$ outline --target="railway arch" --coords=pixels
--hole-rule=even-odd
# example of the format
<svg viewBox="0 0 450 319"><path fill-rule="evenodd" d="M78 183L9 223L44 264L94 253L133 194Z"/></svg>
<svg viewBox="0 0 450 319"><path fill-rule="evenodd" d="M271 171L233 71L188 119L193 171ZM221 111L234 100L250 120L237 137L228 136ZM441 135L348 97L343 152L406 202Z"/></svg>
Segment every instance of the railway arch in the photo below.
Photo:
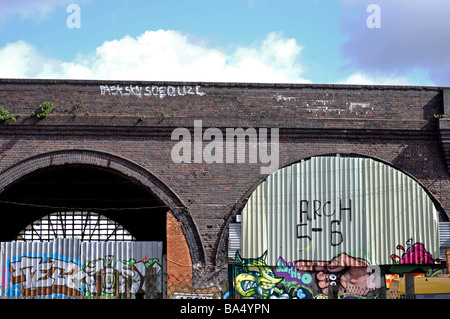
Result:
<svg viewBox="0 0 450 319"><path fill-rule="evenodd" d="M9 241L36 221L49 219L51 215L77 211L73 218L97 213L124 229L138 240L162 239L166 252L174 252L168 260L180 276L186 274L191 284L190 289L181 287L171 296L186 296L208 284L217 289L204 292L212 296L224 291L228 277L228 259L230 248L230 226L235 223L252 192L269 176L263 169L269 164L261 160L261 153L250 153L249 142L267 136L266 155L277 155L278 169L300 161L328 154L357 155L364 158L375 158L414 178L439 207L439 222L447 223L450 209L449 144L450 122L446 116L450 103L449 88L429 87L238 83L53 80L1 79L0 84L0 103L2 115L0 126L0 199L4 208L19 198L33 205L33 216L9 214L7 209L3 209L7 224L0 233L1 241ZM178 128L194 139L186 161L173 160L172 151L180 149L181 141L172 137ZM226 137L228 129L234 132L258 132L259 136L247 136L233 144L235 152L232 162L225 159L230 152L225 141L213 141L213 137ZM202 125L200 135L204 141L202 150L195 150L195 136L199 121ZM138 223L142 214L155 217L154 222ZM195 159L198 152L212 156L207 161ZM269 141L274 135L261 132L276 132L276 144L271 145ZM74 185L91 185L84 193ZM216 154L222 154L222 161L214 161ZM73 185L64 193L64 183ZM127 208L126 214L120 214L118 208ZM155 207L144 214L141 208ZM154 231L146 232L145 225L150 225ZM27 190L39 195L32 197ZM136 200L133 206L128 198ZM76 193L83 200L77 201ZM247 143L241 148L240 141Z"/></svg>

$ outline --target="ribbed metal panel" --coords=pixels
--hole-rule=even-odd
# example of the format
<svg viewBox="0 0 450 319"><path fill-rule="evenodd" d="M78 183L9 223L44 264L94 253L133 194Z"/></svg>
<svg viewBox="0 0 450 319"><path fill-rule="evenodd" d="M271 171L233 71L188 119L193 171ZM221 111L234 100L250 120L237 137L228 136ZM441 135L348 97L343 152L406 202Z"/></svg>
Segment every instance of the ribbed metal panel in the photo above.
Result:
<svg viewBox="0 0 450 319"><path fill-rule="evenodd" d="M450 250L450 222L440 222L439 225L440 245L440 256L441 260L446 260L446 256L445 254L446 250Z"/></svg>
<svg viewBox="0 0 450 319"><path fill-rule="evenodd" d="M242 258L257 258L267 251L268 255L266 261L270 265L275 265L280 256L287 261L303 260L308 261L329 261L343 253L353 257L362 258L371 264L390 264L394 262L390 256L394 254L402 254L397 249L398 244L406 248L415 243L421 243L436 259L439 254L438 214L430 198L419 184L405 174L385 164L366 158L317 157L283 168L272 174L253 192L242 212Z"/></svg>
<svg viewBox="0 0 450 319"><path fill-rule="evenodd" d="M27 241L1 242L0 265L1 271L0 296L16 298L77 298L89 296L132 297L139 292L144 292L149 272L146 268L152 268L154 282L152 288L158 292L162 292L162 281L160 273L162 266L162 242L81 242L76 239L56 239L46 242Z"/></svg>
<svg viewBox="0 0 450 319"><path fill-rule="evenodd" d="M228 258L234 259L238 250L240 250L241 244L241 224L239 223L230 223L229 227L229 231L228 252Z"/></svg>

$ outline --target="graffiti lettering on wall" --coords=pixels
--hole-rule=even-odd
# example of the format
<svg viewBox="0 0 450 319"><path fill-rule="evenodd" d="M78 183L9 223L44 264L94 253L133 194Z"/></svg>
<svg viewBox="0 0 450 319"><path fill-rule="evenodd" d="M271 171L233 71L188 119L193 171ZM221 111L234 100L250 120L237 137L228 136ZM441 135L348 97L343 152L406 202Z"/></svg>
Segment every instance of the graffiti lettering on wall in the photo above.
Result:
<svg viewBox="0 0 450 319"><path fill-rule="evenodd" d="M290 281L294 281L301 285L309 285L312 281L313 279L310 273L303 273L299 271L298 270L295 264L295 262L287 262L281 257L279 257L277 264L276 271L275 271L277 275L285 277L285 280Z"/></svg>
<svg viewBox="0 0 450 319"><path fill-rule="evenodd" d="M7 294L9 296L21 295L23 296L48 295L52 293L69 295L74 296L80 296L81 292L80 288L77 284L77 275L79 267L76 261L41 257L30 257L24 256L16 261L9 263L9 270L10 274L11 288Z"/></svg>
<svg viewBox="0 0 450 319"><path fill-rule="evenodd" d="M344 239L344 235L341 231L341 223L345 220L352 222L352 204L351 200L345 201L341 199L339 202L339 209L334 208L331 201L326 201L323 203L319 200L310 201L306 200L300 200L300 208L298 212L299 216L299 224L297 224L297 237L300 241L303 247L310 247L312 242L312 234L317 233L321 233L325 231L322 227L317 227L316 225L322 225L322 219L327 219L329 223L329 236L323 238L330 238L329 246L337 246L341 245Z"/></svg>
<svg viewBox="0 0 450 319"><path fill-rule="evenodd" d="M385 277L388 272L381 273L380 266L370 264L366 260L343 253L339 254L330 261L296 261L288 262L280 256L275 267L266 265L267 250L261 257L254 259L244 259L236 251L235 263L232 268L233 280L231 289L225 296L229 298L237 293L241 298L268 299L324 299L328 298L331 286L337 286L337 297L341 299L362 298L376 298L381 281L385 281L386 286L389 287L387 280L390 276ZM397 249L404 252L402 257L394 254L390 257L397 263L388 267L389 271L408 272L419 269L421 264L429 267L430 277L442 271L437 268L431 269L432 265L437 263L440 259L434 259L422 243L413 243L412 239L407 241L408 249L398 244ZM427 272L428 268L422 268Z"/></svg>
<svg viewBox="0 0 450 319"><path fill-rule="evenodd" d="M123 86L116 84L118 85L100 85L100 91L101 95L125 96L150 97L155 96L161 98L167 97L183 96L196 95L201 96L207 94L201 91L201 86L191 86L187 85L183 86L156 86L158 85L147 86L131 85Z"/></svg>
<svg viewBox="0 0 450 319"><path fill-rule="evenodd" d="M158 275L162 267L157 259L153 259L137 261L133 259L125 260L117 259L112 255L86 262L82 265L78 260L67 259L59 256L48 256L44 255L35 257L23 256L9 262L9 268L3 286L9 279L10 283L6 292L6 296L42 296L51 295L56 297L65 295L74 297L81 296L117 296L125 294L135 294L144 289L145 269L151 266Z"/></svg>
<svg viewBox="0 0 450 319"><path fill-rule="evenodd" d="M161 267L157 259L151 259L144 261L138 261L131 259L127 261L123 260L117 260L112 256L106 256L105 258L101 258L92 261L86 262L82 269L84 278L81 280L87 284L87 294L96 295L100 293L103 295L116 295L130 293L135 294L142 290L145 279L145 271L147 267L153 267L155 270L155 274L159 274Z"/></svg>

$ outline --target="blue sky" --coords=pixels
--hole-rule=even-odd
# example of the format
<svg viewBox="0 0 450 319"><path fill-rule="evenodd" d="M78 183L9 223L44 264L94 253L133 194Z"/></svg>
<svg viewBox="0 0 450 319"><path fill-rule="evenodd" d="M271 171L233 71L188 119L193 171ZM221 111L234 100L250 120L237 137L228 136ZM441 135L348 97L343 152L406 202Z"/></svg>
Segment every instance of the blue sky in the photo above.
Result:
<svg viewBox="0 0 450 319"><path fill-rule="evenodd" d="M450 0L232 0L225 1L205 0L178 1L126 0L0 0L0 78L59 78L125 80L260 82L377 84L450 86L450 6ZM375 11L368 11L369 4L376 4L379 9L377 18L380 23L377 28L369 28L367 21ZM70 27L67 20L79 22L79 27ZM70 4L77 4L77 10L67 10Z"/></svg>

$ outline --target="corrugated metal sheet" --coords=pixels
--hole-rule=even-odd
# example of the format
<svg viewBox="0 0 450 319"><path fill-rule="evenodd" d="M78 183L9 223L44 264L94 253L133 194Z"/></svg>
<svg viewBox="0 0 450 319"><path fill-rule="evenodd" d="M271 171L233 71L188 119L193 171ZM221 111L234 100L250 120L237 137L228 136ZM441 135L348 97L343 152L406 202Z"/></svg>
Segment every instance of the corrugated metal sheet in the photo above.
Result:
<svg viewBox="0 0 450 319"><path fill-rule="evenodd" d="M76 239L57 239L47 242L25 241L1 242L0 265L1 271L0 296L16 298L76 298L89 296L100 297L133 297L139 292L144 293L147 286L145 282L151 273L154 289L161 293L162 287L161 271L162 267L162 242L81 242Z"/></svg>
<svg viewBox="0 0 450 319"><path fill-rule="evenodd" d="M235 258L236 254L237 251L240 250L241 244L241 224L239 223L230 223L229 228L228 250L228 258L233 259Z"/></svg>
<svg viewBox="0 0 450 319"><path fill-rule="evenodd" d="M281 169L270 175L252 194L242 212L242 258L257 258L267 251L267 265L274 265L280 256L287 261L330 261L344 253L355 258L345 261L341 258L339 262L346 263L362 258L371 264L391 264L399 261L390 257L397 254L399 260L409 247L414 249L416 243L422 244L429 253L436 258L439 254L438 215L433 203L422 187L409 176L383 163L366 158L316 157Z"/></svg>
<svg viewBox="0 0 450 319"><path fill-rule="evenodd" d="M441 260L446 260L446 254L445 256L446 250L450 250L450 222L440 222L439 225L440 248L440 256Z"/></svg>

